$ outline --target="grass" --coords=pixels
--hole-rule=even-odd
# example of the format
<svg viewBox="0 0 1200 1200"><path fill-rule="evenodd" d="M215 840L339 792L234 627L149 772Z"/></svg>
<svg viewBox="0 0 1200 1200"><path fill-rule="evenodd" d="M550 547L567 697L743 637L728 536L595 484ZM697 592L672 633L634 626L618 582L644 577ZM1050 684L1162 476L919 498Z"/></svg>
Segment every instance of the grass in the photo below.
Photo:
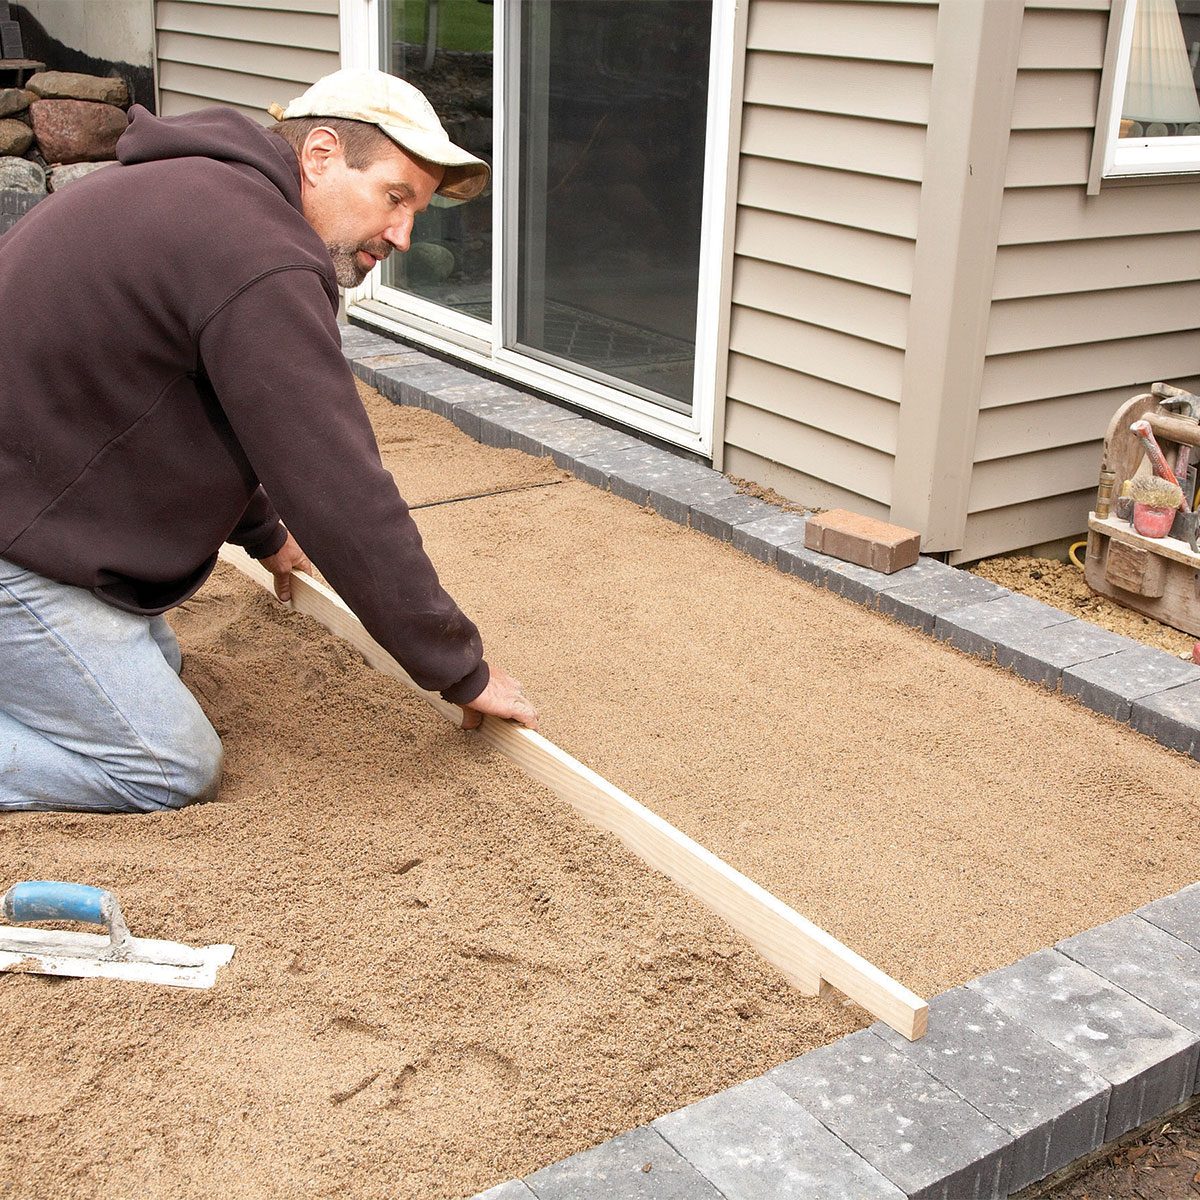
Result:
<svg viewBox="0 0 1200 1200"><path fill-rule="evenodd" d="M493 7L478 0L438 0L438 49L466 51L490 51L492 47L492 27ZM409 44L424 44L425 36L426 0L393 0L391 6L393 37Z"/></svg>

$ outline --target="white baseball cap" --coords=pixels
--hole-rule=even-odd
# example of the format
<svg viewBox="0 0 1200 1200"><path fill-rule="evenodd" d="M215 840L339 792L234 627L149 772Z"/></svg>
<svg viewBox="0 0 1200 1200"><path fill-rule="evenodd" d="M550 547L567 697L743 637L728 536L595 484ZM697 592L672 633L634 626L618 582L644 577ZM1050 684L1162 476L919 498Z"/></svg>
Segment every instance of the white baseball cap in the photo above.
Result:
<svg viewBox="0 0 1200 1200"><path fill-rule="evenodd" d="M343 68L322 78L284 108L274 103L267 109L276 120L310 117L337 117L374 124L402 148L427 161L448 168L437 194L459 201L472 199L485 189L491 173L488 164L450 141L429 101L416 87L395 76L370 68Z"/></svg>

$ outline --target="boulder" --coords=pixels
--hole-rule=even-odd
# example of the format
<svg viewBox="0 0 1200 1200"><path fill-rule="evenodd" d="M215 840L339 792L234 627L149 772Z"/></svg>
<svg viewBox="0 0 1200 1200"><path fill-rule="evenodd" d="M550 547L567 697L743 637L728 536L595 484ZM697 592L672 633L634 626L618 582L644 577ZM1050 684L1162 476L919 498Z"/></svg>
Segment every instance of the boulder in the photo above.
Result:
<svg viewBox="0 0 1200 1200"><path fill-rule="evenodd" d="M54 167L49 171L48 184L50 192L56 192L86 176L104 168L116 164L113 160L98 162L82 162Z"/></svg>
<svg viewBox="0 0 1200 1200"><path fill-rule="evenodd" d="M68 72L49 71L33 74L25 84L26 89L43 99L68 99L103 103L124 108L129 104L128 87L122 79Z"/></svg>
<svg viewBox="0 0 1200 1200"><path fill-rule="evenodd" d="M26 110L31 102L37 98L33 92L20 88L9 87L0 89L0 118L8 117Z"/></svg>
<svg viewBox="0 0 1200 1200"><path fill-rule="evenodd" d="M0 157L0 191L7 190L40 194L45 194L47 190L45 172L37 165L24 159L16 157Z"/></svg>
<svg viewBox="0 0 1200 1200"><path fill-rule="evenodd" d="M21 156L27 151L33 140L33 133L29 126L19 120L9 119L0 119L0 156Z"/></svg>
<svg viewBox="0 0 1200 1200"><path fill-rule="evenodd" d="M105 103L65 99L35 100L30 108L32 125L42 156L50 163L70 163L114 159L117 140L128 124L128 117L121 109Z"/></svg>

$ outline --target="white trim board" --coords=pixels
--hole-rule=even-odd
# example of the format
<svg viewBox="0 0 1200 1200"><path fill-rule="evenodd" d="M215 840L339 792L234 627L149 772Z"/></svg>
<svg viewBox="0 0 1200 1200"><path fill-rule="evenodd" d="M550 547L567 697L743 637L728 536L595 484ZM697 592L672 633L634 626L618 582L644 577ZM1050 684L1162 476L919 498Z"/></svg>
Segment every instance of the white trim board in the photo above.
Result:
<svg viewBox="0 0 1200 1200"><path fill-rule="evenodd" d="M928 1010L926 1002L736 870L539 734L507 721L485 716L478 736L578 811L585 819L618 837L642 862L668 876L739 932L803 994L818 995L831 985L911 1041L926 1033ZM308 615L353 646L372 667L401 681L451 722L461 724L461 708L417 686L399 664L371 636L336 593L302 574L293 574L291 608ZM267 590L272 591L272 574L239 548L224 545L219 557Z"/></svg>

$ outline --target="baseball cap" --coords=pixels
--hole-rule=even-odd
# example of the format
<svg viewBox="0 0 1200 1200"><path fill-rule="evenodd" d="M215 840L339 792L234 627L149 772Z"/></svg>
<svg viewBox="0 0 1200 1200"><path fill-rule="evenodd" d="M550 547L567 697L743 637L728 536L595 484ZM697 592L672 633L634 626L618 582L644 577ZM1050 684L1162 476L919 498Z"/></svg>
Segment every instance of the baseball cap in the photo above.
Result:
<svg viewBox="0 0 1200 1200"><path fill-rule="evenodd" d="M447 168L437 194L459 201L472 199L485 189L491 173L487 163L453 143L446 134L439 119L426 97L414 86L397 77L375 69L347 67L323 77L285 107L273 103L268 110L277 121L303 117L337 117L374 124L401 147L420 158Z"/></svg>

